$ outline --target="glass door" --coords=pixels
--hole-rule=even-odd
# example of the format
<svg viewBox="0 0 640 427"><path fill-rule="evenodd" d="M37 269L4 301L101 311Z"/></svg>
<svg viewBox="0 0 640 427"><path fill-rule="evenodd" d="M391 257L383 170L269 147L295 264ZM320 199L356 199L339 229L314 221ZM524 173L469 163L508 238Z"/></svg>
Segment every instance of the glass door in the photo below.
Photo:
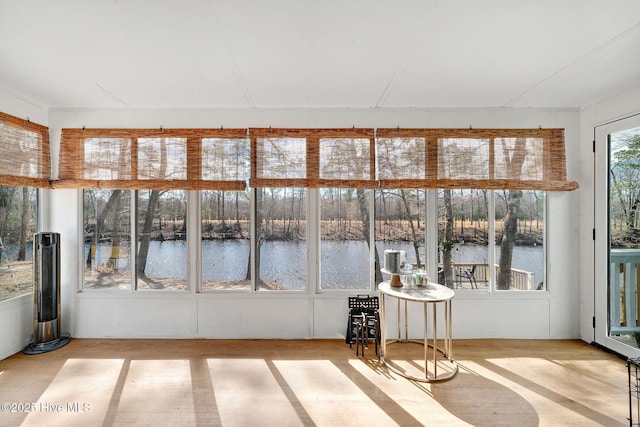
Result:
<svg viewBox="0 0 640 427"><path fill-rule="evenodd" d="M595 338L598 343L627 356L640 354L640 268L640 117L636 117L606 125L597 131L595 202L596 236L595 307L596 319Z"/></svg>

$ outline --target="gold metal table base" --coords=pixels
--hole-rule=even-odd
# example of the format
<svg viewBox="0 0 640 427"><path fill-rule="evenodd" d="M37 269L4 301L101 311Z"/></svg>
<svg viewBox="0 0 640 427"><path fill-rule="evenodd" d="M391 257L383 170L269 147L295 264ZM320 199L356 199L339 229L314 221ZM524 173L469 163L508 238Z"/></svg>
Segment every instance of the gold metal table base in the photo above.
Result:
<svg viewBox="0 0 640 427"><path fill-rule="evenodd" d="M418 377L407 373L394 365L393 361L386 361L383 354L380 355L380 361L391 371L407 379L420 382L438 382L450 380L458 373L458 366L456 361L448 356L448 355L441 347L436 347L436 351L442 355L445 359L436 360L434 365L440 362L450 364L450 371L445 374L441 374L436 376L427 374L423 377ZM424 345L424 342L419 340L391 340L386 343L387 346L393 344L411 344ZM433 349L433 344L427 344L427 347Z"/></svg>
<svg viewBox="0 0 640 427"><path fill-rule="evenodd" d="M379 285L381 297L381 339L380 360L391 371L410 380L421 382L437 382L449 380L457 374L458 366L452 355L452 327L451 301L454 295L453 290L443 286L431 283L426 286L395 288L391 288L389 282L384 282ZM388 354L387 345L411 343L424 345L424 375L420 377L407 373L394 364ZM409 301L423 303L424 329L424 340L409 340L407 304ZM387 297L397 298L397 339L387 339ZM444 304L444 328L443 347L438 347L438 323L437 308L439 304ZM402 338L401 301L404 301L404 341ZM431 338L429 334L429 306L431 306L433 327ZM438 363L445 372L438 373ZM442 366L443 362L448 365L446 369ZM431 363L432 369L428 370Z"/></svg>

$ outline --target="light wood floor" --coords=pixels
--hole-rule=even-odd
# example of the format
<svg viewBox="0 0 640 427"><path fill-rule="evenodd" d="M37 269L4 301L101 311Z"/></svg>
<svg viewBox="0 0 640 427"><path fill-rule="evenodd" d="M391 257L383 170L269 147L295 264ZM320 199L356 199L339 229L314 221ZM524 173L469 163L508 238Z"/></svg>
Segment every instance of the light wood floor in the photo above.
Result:
<svg viewBox="0 0 640 427"><path fill-rule="evenodd" d="M108 426L117 425L188 426L222 425L227 426L414 426L549 426L628 425L628 379L625 361L579 341L489 340L459 340L454 342L454 355L460 366L459 374L450 381L435 384L415 383L391 373L377 361L371 346L361 360L342 340L103 340L73 339L66 347L41 355L17 354L0 362L0 401L15 404L1 408L34 412L0 412L0 426ZM395 360L400 364L417 365L419 357L414 344L400 344L393 347Z"/></svg>

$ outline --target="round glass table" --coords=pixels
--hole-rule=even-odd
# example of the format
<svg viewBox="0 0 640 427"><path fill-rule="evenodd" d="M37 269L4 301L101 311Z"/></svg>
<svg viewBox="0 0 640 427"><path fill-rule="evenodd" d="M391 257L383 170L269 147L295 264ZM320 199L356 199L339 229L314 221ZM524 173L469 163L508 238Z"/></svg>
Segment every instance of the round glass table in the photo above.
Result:
<svg viewBox="0 0 640 427"><path fill-rule="evenodd" d="M413 380L423 382L434 382L447 380L452 378L457 374L458 368L456 361L452 358L452 329L451 302L455 294L453 290L447 287L433 283L419 286L413 285L405 285L401 287L391 287L389 280L379 284L378 289L380 293L381 301L380 313L381 347L380 359L387 368L401 376ZM406 369L401 368L399 364L392 361L388 347L393 344L416 343L424 346L424 367L422 376L413 375ZM424 334L421 340L409 339L409 326L407 306L409 302L420 303L422 307L424 327ZM389 301L392 298L397 300L397 338L387 338ZM438 317L444 318L443 335L441 342L442 346L438 345ZM443 306L443 316L438 316L438 306ZM431 329L429 325L429 318L431 318Z"/></svg>

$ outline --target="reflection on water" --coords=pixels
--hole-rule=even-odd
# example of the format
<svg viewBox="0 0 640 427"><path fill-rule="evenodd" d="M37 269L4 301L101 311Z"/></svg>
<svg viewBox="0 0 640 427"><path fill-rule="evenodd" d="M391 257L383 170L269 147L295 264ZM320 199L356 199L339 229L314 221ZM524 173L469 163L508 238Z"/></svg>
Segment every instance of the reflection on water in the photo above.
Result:
<svg viewBox="0 0 640 427"><path fill-rule="evenodd" d="M369 256L367 244L363 241L322 241L320 266L322 289L366 289L369 285ZM262 245L260 265L260 277L288 289L305 289L307 280L306 241L295 242L266 242ZM249 266L250 241L246 240L228 240L224 241L202 241L202 281L228 282L245 280ZM185 241L152 241L150 245L146 272L149 277L187 279L187 247ZM542 246L534 247L515 247L513 255L513 268L534 272L536 276L535 284L544 280L544 250ZM454 263L486 263L488 257L487 246L466 244L454 246L453 259ZM387 248L406 250L408 262L415 262L413 245L407 242L379 242L377 246L380 254ZM107 263L111 254L111 248L109 244L100 244L97 253L100 263ZM118 270L123 272L129 269L129 257L123 257L118 262ZM89 250L89 245L85 245L85 260ZM499 248L496 248L496 263L499 256Z"/></svg>
<svg viewBox="0 0 640 427"><path fill-rule="evenodd" d="M321 285L322 289L368 289L370 281L369 251L366 242L360 241L327 241L321 241Z"/></svg>

